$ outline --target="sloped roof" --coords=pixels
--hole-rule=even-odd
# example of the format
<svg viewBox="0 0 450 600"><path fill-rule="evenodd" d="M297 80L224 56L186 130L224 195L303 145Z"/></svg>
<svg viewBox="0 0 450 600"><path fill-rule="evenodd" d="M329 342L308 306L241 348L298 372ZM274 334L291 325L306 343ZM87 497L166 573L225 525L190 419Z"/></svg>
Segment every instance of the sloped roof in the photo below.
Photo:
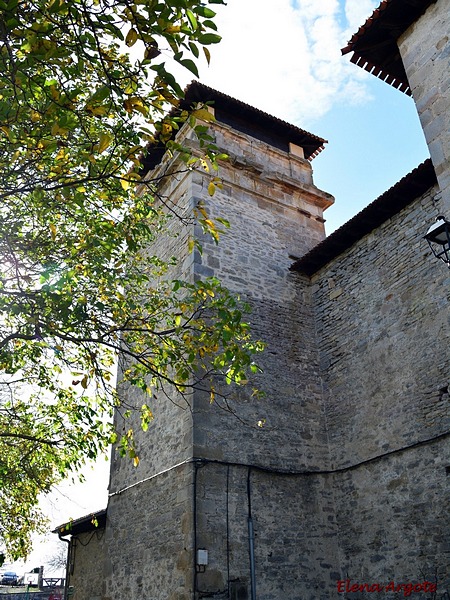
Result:
<svg viewBox="0 0 450 600"><path fill-rule="evenodd" d="M79 534L97 530L105 527L106 523L107 509L101 510L57 526L52 532L60 534L61 536L72 535L77 535Z"/></svg>
<svg viewBox="0 0 450 600"><path fill-rule="evenodd" d="M327 141L298 127L266 113L245 103L198 82L194 80L185 90L185 96L180 105L180 109L190 109L197 103L210 103L214 109L216 120L229 125L238 131L243 132L282 150L288 151L290 142L302 147L306 159L311 160L320 153ZM157 145L150 148L148 154L143 160L145 172L153 169L161 160L165 150L164 145Z"/></svg>
<svg viewBox="0 0 450 600"><path fill-rule="evenodd" d="M310 276L355 244L359 240L393 216L417 198L421 196L428 190L437 183L436 175L431 160L429 158L370 204L354 217L334 232L291 266L291 270L300 272Z"/></svg>
<svg viewBox="0 0 450 600"><path fill-rule="evenodd" d="M382 79L407 94L411 95L408 81L397 44L398 37L424 13L429 6L437 0L383 0L380 5L352 37L347 46L341 50L343 55L353 51L351 61L367 71Z"/></svg>

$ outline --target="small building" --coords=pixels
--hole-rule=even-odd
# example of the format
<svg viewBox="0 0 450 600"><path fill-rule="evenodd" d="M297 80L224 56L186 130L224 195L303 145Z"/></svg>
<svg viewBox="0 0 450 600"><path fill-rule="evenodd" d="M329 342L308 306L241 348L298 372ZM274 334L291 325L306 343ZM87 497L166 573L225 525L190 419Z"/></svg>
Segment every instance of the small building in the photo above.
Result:
<svg viewBox="0 0 450 600"><path fill-rule="evenodd" d="M53 531L60 539L68 544L68 548L64 599L71 597L76 585L76 597L92 600L100 600L99 590L103 581L102 558L105 552L104 541L104 536L106 521L106 509L68 522L56 527Z"/></svg>

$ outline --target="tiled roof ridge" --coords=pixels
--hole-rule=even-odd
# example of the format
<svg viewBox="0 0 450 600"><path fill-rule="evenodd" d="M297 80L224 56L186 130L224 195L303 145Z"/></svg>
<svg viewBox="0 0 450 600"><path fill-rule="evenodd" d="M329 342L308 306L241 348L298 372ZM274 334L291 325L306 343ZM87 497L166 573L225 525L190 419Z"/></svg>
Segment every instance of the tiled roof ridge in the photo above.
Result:
<svg viewBox="0 0 450 600"><path fill-rule="evenodd" d="M91 530L95 530L96 526L93 522L98 521L98 526L102 528L106 519L107 509L101 509L62 524L53 529L51 533L59 533L62 535L71 535Z"/></svg>
<svg viewBox="0 0 450 600"><path fill-rule="evenodd" d="M266 131L272 129L277 133L278 137L283 137L293 143L302 146L307 160L312 160L323 150L327 140L311 133L299 127L254 107L197 81L193 80L184 90L184 97L177 106L172 108L169 114L173 117L184 109L189 110L194 102L217 102L215 108L227 110L232 114L232 110L235 106L248 116L253 117L253 123L258 127ZM157 140L148 146L148 154L142 159L143 167L141 175L145 175L149 171L155 168L161 161L166 149L164 145ZM248 123L252 122L251 117Z"/></svg>
<svg viewBox="0 0 450 600"><path fill-rule="evenodd" d="M357 32L353 34L350 40L348 41L347 46L341 49L341 54L344 55L352 51L353 49L353 45L358 41L362 34L371 28L392 1L393 0L382 0L381 4L380 4L366 20L364 24L360 26Z"/></svg>
<svg viewBox="0 0 450 600"><path fill-rule="evenodd" d="M254 113L278 123L282 126L296 131L299 133L309 137L323 144L328 143L328 140L316 135L282 119L253 106L225 93L204 84L196 80L190 82L185 89L185 98L188 100L190 90L197 88L212 93L225 100L236 104ZM319 150L313 155L315 156L321 151Z"/></svg>

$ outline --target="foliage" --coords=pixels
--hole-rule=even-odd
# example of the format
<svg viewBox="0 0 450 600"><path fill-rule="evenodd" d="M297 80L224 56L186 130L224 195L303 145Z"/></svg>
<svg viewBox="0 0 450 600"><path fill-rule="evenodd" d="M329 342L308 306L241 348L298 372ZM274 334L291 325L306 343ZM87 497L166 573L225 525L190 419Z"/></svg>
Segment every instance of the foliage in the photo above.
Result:
<svg viewBox="0 0 450 600"><path fill-rule="evenodd" d="M56 422L49 421L45 414L47 407L39 416L36 407L31 411L25 402L12 396L8 399L4 391L0 403L0 537L6 547L10 557L16 558L25 554L29 547L29 531L43 532L45 523L37 506L40 493L48 491L55 479L57 472L65 473L64 460L69 459L70 451L67 447L63 453L59 452L57 438L49 433L48 428L56 428Z"/></svg>
<svg viewBox="0 0 450 600"><path fill-rule="evenodd" d="M221 4L221 0L0 0L0 253L0 365L4 393L0 402L0 538L13 558L27 553L31 531L39 527L40 517L36 507L39 493L107 447L117 437L111 428L111 413L120 403L112 382L119 352L127 359L122 378L148 393L150 399L141 407L144 430L151 419L151 395L170 383L182 395L202 386L205 378L214 372L223 374L227 381L243 382L258 345L251 341L237 301L213 279L194 284L169 278L169 266L145 251L167 224L163 203L157 201L151 181L141 181L141 164L147 147L156 139L185 160L185 168L196 168L196 159L173 140L173 134L189 115L172 111L184 94L165 64L170 57L195 74L202 53L209 63L209 45L219 42L210 5ZM217 150L210 144L206 128L194 120L207 112L198 106L188 118L200 137L204 153L200 160L216 169ZM197 218L216 240L218 229L201 210ZM118 441L120 449L138 460L130 443L130 435ZM213 193L218 178L212 177L208 192Z"/></svg>

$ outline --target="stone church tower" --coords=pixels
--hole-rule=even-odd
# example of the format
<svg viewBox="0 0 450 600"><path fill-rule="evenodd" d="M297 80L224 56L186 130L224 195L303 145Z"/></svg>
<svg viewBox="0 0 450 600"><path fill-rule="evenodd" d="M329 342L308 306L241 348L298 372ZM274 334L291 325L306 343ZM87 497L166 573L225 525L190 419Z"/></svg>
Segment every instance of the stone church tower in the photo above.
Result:
<svg viewBox="0 0 450 600"><path fill-rule="evenodd" d="M320 506L317 521L308 525L317 531L330 532L328 500L320 482L307 480L298 496L298 484L288 473L328 466L328 459L310 292L298 285L299 276L289 271L291 263L325 238L323 212L334 199L314 186L310 159L320 150L324 140L196 83L188 88L186 102L213 101L216 122L210 127L217 146L230 156L219 168L223 186L210 198L207 190L210 176L198 169L165 179L158 192L187 214L201 200L213 216L228 218L230 226L217 245L207 238L202 239L203 253L186 254L186 234L202 236L200 228L188 231L174 218L173 225L180 233L158 245L167 257L184 252L179 268L183 277L217 276L228 288L252 304L250 319L254 335L269 342L261 361L264 372L256 384L267 393L263 400L250 399L252 385L235 391L229 401L233 414L218 405L212 407L206 394L195 392L189 409L177 400L173 404L163 398L154 406L155 424L137 440L140 464L136 470L120 458L113 459L108 514L111 525L105 536L114 583L105 595L112 598L123 597L122 584L126 580L132 597L192 599L194 588L200 598L250 597L255 569L249 565L250 548L259 564L261 590L274 593L284 577L288 578L291 567L299 560L309 569L306 545L301 557L293 549L300 523L307 524L306 508L312 502ZM153 178L178 169L164 157L149 175ZM333 549L318 541L324 563L328 563ZM258 524L254 534L249 534L249 518L252 514ZM266 423L262 430L255 425L262 418ZM191 135L187 128L178 135ZM257 551L253 535L258 535Z"/></svg>

